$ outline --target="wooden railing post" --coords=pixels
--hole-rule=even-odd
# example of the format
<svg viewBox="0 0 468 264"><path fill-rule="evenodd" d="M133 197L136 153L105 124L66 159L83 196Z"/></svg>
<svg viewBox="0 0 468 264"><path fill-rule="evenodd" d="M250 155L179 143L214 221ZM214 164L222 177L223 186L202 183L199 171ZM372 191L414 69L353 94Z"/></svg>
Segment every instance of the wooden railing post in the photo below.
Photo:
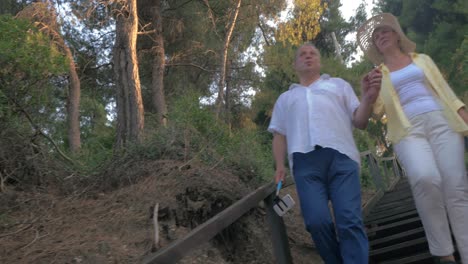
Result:
<svg viewBox="0 0 468 264"><path fill-rule="evenodd" d="M380 171L378 164L378 162L372 153L368 152L366 155L368 161L371 174L374 180L374 182L378 190L385 190L385 188Z"/></svg>
<svg viewBox="0 0 468 264"><path fill-rule="evenodd" d="M393 161L393 168L395 175L398 175L401 179L404 175L404 173L397 159L395 158Z"/></svg>
<svg viewBox="0 0 468 264"><path fill-rule="evenodd" d="M381 160L381 164L383 168L384 172L385 179L384 177L384 179L387 184L385 185L388 185L388 181L389 181L391 176L389 174L389 168L386 166L388 165L387 160Z"/></svg>
<svg viewBox="0 0 468 264"><path fill-rule="evenodd" d="M293 264L292 259L285 225L283 219L278 215L276 213L273 208L274 203L275 193L273 193L264 199L267 215L267 219L269 224L270 230L270 235L272 240L273 250L274 255L276 259L276 264Z"/></svg>

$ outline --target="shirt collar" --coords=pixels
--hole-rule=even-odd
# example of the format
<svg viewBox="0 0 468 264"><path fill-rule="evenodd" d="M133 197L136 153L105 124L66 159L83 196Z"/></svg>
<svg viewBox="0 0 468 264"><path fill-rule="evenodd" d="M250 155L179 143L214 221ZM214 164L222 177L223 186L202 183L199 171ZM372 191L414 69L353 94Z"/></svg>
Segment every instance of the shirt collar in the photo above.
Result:
<svg viewBox="0 0 468 264"><path fill-rule="evenodd" d="M318 79L315 81L310 85L307 87L310 87L316 83L323 80L329 80L331 78L329 74L322 74L319 79ZM305 87L302 85L297 83L293 83L289 88L289 90L291 90L298 87Z"/></svg>

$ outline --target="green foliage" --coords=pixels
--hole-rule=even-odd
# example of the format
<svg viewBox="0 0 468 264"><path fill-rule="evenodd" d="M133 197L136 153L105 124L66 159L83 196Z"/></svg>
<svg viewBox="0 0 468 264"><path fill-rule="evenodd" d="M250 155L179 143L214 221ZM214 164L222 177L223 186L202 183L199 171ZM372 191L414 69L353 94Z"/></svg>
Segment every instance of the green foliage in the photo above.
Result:
<svg viewBox="0 0 468 264"><path fill-rule="evenodd" d="M279 27L277 33L277 41L284 43L289 43L298 46L305 42L313 40L320 31L320 25L319 21L323 13L327 7L327 5L318 0L296 0L294 3L295 7L291 15L291 19L279 24Z"/></svg>
<svg viewBox="0 0 468 264"><path fill-rule="evenodd" d="M335 44L333 40L332 34L334 34L339 45L340 55L344 62L349 61L353 59L352 55L356 50L357 46L355 42L345 40L346 36L356 29L356 24L365 19L365 7L361 4L357 10L355 16L351 18L351 22L348 22L343 18L339 9L341 5L341 1L335 1L326 1L329 3L326 10L322 15L320 22L320 27L321 29L317 36L313 39L313 43L318 47L323 57L337 57Z"/></svg>
<svg viewBox="0 0 468 264"><path fill-rule="evenodd" d="M253 121L263 129L267 127L270 119L274 103L280 94L288 89L288 88L292 83L297 82L297 78L293 68L293 63L295 51L295 47L288 43L284 44L278 42L273 45L265 47L264 55L261 64L268 65L265 78L263 78L263 82L259 84L259 87L253 99L252 105Z"/></svg>
<svg viewBox="0 0 468 264"><path fill-rule="evenodd" d="M106 111L101 103L98 102L87 96L81 98L80 112L81 116L81 136L82 144L79 153L71 154L81 165L78 169L85 173L91 172L102 165L112 157L115 140L115 126L107 120ZM61 122L62 128L57 130L57 134L63 133L66 133L66 122ZM66 138L65 134L63 134L59 137L67 139Z"/></svg>
<svg viewBox="0 0 468 264"><path fill-rule="evenodd" d="M2 65L2 76L10 75L8 80L2 79L6 84L18 81L18 78L33 80L43 78L47 76L59 74L64 72L66 64L65 58L53 46L48 38L33 27L26 21L18 20L8 16L0 16L0 29L2 33L2 39L0 42L0 57Z"/></svg>
<svg viewBox="0 0 468 264"><path fill-rule="evenodd" d="M384 12L390 12L397 16L403 29L407 34L409 38L416 42L417 46L417 51L425 53L432 57L457 94L463 96L467 90L465 73L462 67L466 52L461 53L467 49L463 45L468 34L468 6L466 1L462 0L414 0L410 1L392 0L380 0L378 4L379 8Z"/></svg>
<svg viewBox="0 0 468 264"><path fill-rule="evenodd" d="M363 188L375 188L375 186L373 178L371 174L368 162L364 159L365 160L361 160L360 181L362 189Z"/></svg>
<svg viewBox="0 0 468 264"><path fill-rule="evenodd" d="M26 5L30 0L4 0L0 1L0 15L6 15L4 14L14 15Z"/></svg>
<svg viewBox="0 0 468 264"><path fill-rule="evenodd" d="M465 35L465 37L459 48L457 49L452 58L452 65L449 71L449 79L453 85L456 92L461 95L466 105L468 102L468 89L467 91L468 83L468 35Z"/></svg>
<svg viewBox="0 0 468 264"><path fill-rule="evenodd" d="M56 112L56 107L61 107L59 101L52 95L55 91L55 84L62 80L56 76L65 72L67 65L65 57L61 55L51 42L48 37L44 35L26 21L15 19L10 16L0 16L0 32L2 32L2 37L0 40L0 65L2 65L0 72L0 112L0 117L9 118L3 122L8 122L15 118L23 117L24 112L28 113L35 122L40 124L50 119L52 114ZM17 122L28 122L23 119Z"/></svg>
<svg viewBox="0 0 468 264"><path fill-rule="evenodd" d="M183 160L188 164L200 162L213 168L222 169L229 169L236 172L239 177L246 182L255 181L270 180L273 174L273 167L270 147L262 144L266 135L250 128L231 131L228 126L216 119L212 111L199 103L200 95L195 93L187 93L174 102L170 108L169 115L169 124L166 128L160 127L153 130L144 144L136 147L132 155L151 160L168 159Z"/></svg>

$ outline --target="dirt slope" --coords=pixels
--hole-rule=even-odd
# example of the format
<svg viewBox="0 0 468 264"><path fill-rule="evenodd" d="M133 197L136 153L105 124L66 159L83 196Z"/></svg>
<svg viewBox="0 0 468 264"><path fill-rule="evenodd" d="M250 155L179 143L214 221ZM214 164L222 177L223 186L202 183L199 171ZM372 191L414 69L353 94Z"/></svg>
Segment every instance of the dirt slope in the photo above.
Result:
<svg viewBox="0 0 468 264"><path fill-rule="evenodd" d="M236 176L228 172L195 165L185 166L181 162L169 161L135 162L126 168L127 180L133 184L111 191L98 191L91 186L66 196L58 194L51 185L45 190L30 192L22 192L10 190L0 195L0 263L140 263L143 256L181 237L199 224L204 222L253 190L255 186L248 186ZM177 263L269 263L274 263L271 248L269 233L264 210L258 207L208 243L188 255ZM304 228L297 205L294 210L285 217L294 263L321 263L311 244L310 239ZM154 228L152 217L155 203L160 205L158 211L160 244L156 246L153 241ZM293 195L297 201L293 185L282 191Z"/></svg>

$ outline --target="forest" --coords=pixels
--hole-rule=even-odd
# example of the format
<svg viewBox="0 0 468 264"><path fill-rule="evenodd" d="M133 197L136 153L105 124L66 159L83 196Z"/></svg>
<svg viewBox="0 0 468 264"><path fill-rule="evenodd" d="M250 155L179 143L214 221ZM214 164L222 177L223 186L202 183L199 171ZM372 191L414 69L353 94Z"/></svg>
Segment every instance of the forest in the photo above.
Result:
<svg viewBox="0 0 468 264"><path fill-rule="evenodd" d="M356 28L374 13L389 12L397 16L405 33L417 44L417 51L431 56L459 98L468 104L468 2L463 0L374 0L371 14L366 13L366 1L362 2L350 19L345 19L340 11L340 0L23 0L1 0L0 5L0 221L0 263L138 263L144 255L154 251L202 223L274 176L274 166L271 151L271 134L266 131L276 98L297 80L292 65L295 49L303 43L313 42L321 52L322 72L348 80L359 97L361 77L375 66L363 57L355 41ZM255 260L255 251L272 249L261 248L247 235L265 227L259 221L244 219L237 228L217 238L213 244L221 253L211 254L212 263L272 263L271 259ZM367 130L354 132L359 151L369 150L381 157L392 156L392 145L386 140L385 118L380 120L371 119ZM150 212L156 203L159 207L162 240L159 244L152 241ZM372 181L365 163L360 177L363 188L373 189ZM185 263L211 263L206 259L196 262L192 259ZM241 237L236 233L241 227L246 230ZM260 218L258 211L250 217ZM233 247L228 241L238 241Z"/></svg>

